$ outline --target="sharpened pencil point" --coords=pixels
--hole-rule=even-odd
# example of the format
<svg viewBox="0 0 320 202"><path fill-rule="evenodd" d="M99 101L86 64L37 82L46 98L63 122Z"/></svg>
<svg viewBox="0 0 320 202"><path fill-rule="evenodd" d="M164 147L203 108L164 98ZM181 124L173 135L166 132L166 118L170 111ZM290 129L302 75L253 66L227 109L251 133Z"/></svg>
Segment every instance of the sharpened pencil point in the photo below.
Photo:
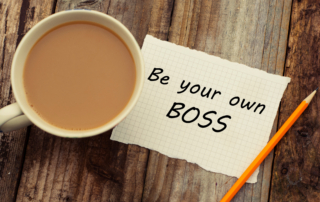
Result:
<svg viewBox="0 0 320 202"><path fill-rule="evenodd" d="M312 92L309 96L304 99L304 101L308 103L309 104L316 93L318 88Z"/></svg>
<svg viewBox="0 0 320 202"><path fill-rule="evenodd" d="M317 91L319 87L315 90L316 91Z"/></svg>

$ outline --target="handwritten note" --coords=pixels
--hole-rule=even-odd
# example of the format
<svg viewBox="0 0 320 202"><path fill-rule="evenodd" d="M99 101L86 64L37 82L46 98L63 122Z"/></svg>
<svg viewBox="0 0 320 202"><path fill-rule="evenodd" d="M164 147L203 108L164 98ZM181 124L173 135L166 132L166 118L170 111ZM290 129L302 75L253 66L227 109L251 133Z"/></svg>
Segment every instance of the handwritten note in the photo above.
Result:
<svg viewBox="0 0 320 202"><path fill-rule="evenodd" d="M134 144L154 150L173 158L185 159L189 162L195 163L207 170L232 176L239 177L268 142L272 126L284 91L291 78L270 74L263 71L240 64L231 62L205 53L162 41L148 35L145 39L142 50L146 67L145 84L140 98L136 106L126 119L119 124L113 131L111 139L128 144ZM252 183L256 182L259 169L246 181Z"/></svg>

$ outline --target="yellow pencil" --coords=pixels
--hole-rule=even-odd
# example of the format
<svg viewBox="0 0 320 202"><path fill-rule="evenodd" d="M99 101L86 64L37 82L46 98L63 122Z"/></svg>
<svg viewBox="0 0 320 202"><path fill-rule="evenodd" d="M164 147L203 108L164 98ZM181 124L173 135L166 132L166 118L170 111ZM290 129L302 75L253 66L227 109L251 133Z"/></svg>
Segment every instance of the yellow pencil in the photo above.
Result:
<svg viewBox="0 0 320 202"><path fill-rule="evenodd" d="M318 89L316 89L306 98L305 98L297 108L291 115L278 131L272 138L264 148L250 165L240 177L227 193L221 200L220 202L229 202L235 195L240 189L243 185L257 168L267 156L275 146L290 128L295 122L307 107L314 96Z"/></svg>

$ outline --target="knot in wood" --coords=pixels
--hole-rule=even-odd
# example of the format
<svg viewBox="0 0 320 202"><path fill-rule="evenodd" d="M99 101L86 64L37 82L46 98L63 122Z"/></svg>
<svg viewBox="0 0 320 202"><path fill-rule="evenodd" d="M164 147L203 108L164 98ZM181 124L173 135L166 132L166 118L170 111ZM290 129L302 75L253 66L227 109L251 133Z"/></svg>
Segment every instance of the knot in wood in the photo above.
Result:
<svg viewBox="0 0 320 202"><path fill-rule="evenodd" d="M287 174L288 170L287 168L283 168L281 171L281 172L283 175Z"/></svg>
<svg viewBox="0 0 320 202"><path fill-rule="evenodd" d="M85 0L87 1L80 2L78 5L79 7L84 6L91 6L97 3L99 1L95 0Z"/></svg>
<svg viewBox="0 0 320 202"><path fill-rule="evenodd" d="M297 128L296 133L297 131L297 134L303 137L305 137L309 136L310 133L309 132L308 128L304 126L305 127L301 127Z"/></svg>
<svg viewBox="0 0 320 202"><path fill-rule="evenodd" d="M309 136L308 135L308 132L300 131L302 132L298 132L300 136L305 137Z"/></svg>

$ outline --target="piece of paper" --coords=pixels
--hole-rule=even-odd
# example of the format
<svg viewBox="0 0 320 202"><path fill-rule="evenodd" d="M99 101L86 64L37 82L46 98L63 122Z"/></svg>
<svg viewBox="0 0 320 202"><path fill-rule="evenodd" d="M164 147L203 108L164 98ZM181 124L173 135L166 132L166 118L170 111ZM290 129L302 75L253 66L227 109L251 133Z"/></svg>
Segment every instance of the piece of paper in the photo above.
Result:
<svg viewBox="0 0 320 202"><path fill-rule="evenodd" d="M273 123L283 94L291 78L266 73L266 72L240 64L231 62L205 53L180 46L164 41L159 40L147 34L143 45L142 52L145 62L145 82L141 96L138 102L132 111L113 131L111 139L128 144L134 144L154 150L173 158L185 159L189 162L195 163L207 170L232 176L239 177L245 170L268 142ZM257 182L258 168L247 182L252 183Z"/></svg>

